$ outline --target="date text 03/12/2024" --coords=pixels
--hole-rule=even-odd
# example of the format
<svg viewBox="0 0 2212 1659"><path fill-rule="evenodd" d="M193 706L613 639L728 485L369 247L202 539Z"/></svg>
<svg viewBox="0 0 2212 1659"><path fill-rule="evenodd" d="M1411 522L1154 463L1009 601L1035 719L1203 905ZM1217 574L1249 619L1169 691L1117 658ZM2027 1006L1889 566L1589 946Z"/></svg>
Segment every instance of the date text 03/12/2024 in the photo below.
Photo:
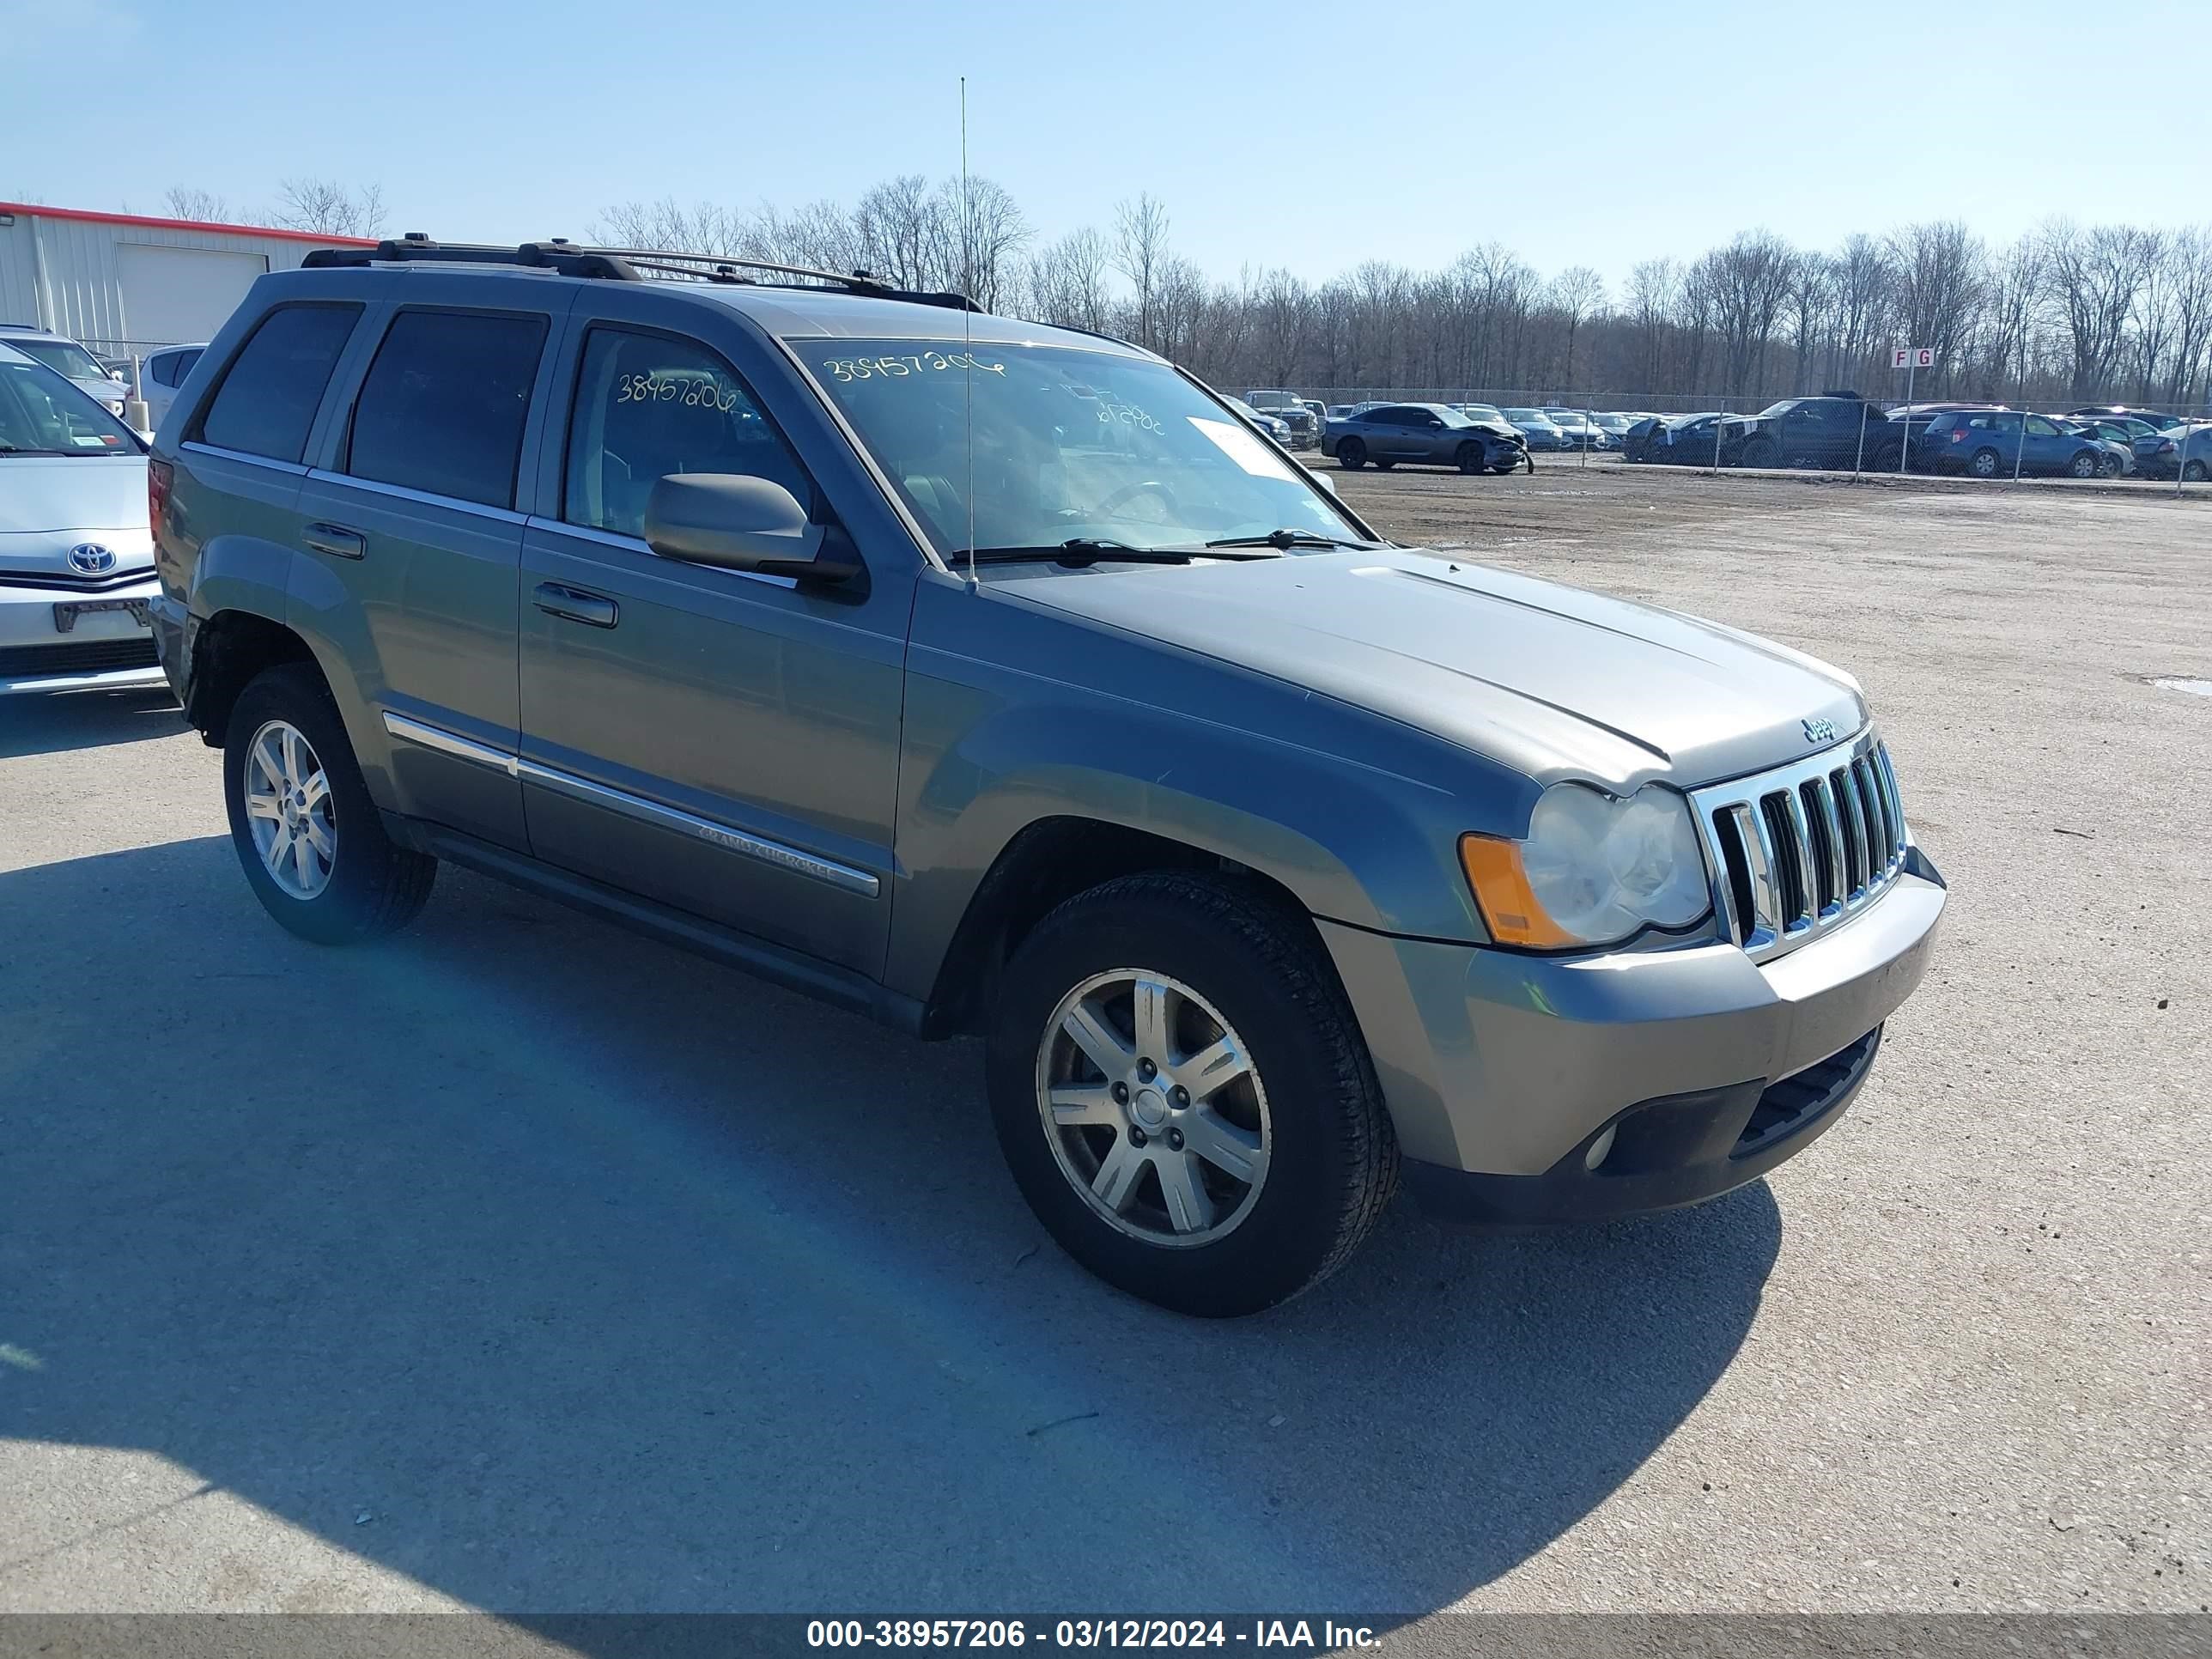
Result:
<svg viewBox="0 0 2212 1659"><path fill-rule="evenodd" d="M1371 1626L1337 1623L1334 1619L1193 1619L1091 1618L1046 1620L941 1619L809 1620L805 1637L810 1648L997 1649L1036 1646L1061 1650L1244 1648L1316 1654L1381 1646L1380 1638Z"/></svg>

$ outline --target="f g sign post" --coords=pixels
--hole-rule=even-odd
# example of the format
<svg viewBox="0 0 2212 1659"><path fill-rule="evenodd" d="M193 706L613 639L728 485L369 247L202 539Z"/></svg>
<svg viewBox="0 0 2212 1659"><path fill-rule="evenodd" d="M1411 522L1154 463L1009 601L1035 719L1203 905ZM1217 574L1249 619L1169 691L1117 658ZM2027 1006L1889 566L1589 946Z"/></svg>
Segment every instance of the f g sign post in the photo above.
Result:
<svg viewBox="0 0 2212 1659"><path fill-rule="evenodd" d="M1905 417L1900 444L1899 471L1901 475L1906 469L1911 434L1912 390L1914 379L1918 369L1932 368L1935 355L1932 348L1899 346L1893 349L1893 370L1904 369L1908 375L1905 408Z"/></svg>

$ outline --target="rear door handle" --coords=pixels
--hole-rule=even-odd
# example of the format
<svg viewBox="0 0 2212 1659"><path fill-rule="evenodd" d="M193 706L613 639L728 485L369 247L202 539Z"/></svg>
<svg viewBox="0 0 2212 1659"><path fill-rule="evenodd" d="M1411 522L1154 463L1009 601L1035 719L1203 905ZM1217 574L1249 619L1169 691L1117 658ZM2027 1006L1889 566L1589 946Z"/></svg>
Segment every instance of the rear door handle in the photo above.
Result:
<svg viewBox="0 0 2212 1659"><path fill-rule="evenodd" d="M360 532L341 526L326 522L316 522L307 525L301 536L307 549L332 556L356 560L362 558L365 550L365 538Z"/></svg>
<svg viewBox="0 0 2212 1659"><path fill-rule="evenodd" d="M612 629L617 625L619 612L616 602L606 597L553 583L544 583L534 589L533 601L538 609L549 614L602 629Z"/></svg>

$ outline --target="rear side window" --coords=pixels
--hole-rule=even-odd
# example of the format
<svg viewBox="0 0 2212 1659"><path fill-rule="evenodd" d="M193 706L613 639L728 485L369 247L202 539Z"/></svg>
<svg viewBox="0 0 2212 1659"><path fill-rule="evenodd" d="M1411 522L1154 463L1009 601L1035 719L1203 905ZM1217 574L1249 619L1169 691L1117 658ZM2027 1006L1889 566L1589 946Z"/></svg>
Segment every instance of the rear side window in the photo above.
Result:
<svg viewBox="0 0 2212 1659"><path fill-rule="evenodd" d="M262 322L233 362L201 422L199 436L209 445L293 463L301 461L313 417L338 357L362 308L358 305L298 305L278 308Z"/></svg>
<svg viewBox="0 0 2212 1659"><path fill-rule="evenodd" d="M344 470L352 476L501 508L511 508L530 397L547 333L544 317L404 310L394 318L356 398Z"/></svg>

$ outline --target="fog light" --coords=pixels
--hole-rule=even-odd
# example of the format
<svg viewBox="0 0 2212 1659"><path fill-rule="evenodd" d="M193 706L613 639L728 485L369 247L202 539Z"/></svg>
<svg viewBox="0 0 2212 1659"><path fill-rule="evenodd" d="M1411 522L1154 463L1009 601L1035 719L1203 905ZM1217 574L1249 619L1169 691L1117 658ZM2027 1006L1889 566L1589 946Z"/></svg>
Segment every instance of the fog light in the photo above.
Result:
<svg viewBox="0 0 2212 1659"><path fill-rule="evenodd" d="M1609 1126L1591 1144L1585 1155L1585 1166L1587 1170L1595 1172L1608 1156L1615 1143L1617 1126Z"/></svg>

